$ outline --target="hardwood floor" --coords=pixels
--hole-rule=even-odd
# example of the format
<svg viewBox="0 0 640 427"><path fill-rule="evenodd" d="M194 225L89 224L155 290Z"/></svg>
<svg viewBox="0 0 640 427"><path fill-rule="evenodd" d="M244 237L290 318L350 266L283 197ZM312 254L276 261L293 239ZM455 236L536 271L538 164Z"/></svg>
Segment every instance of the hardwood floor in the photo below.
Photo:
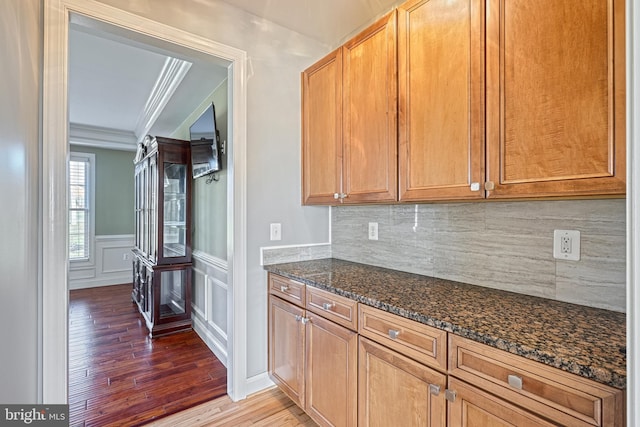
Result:
<svg viewBox="0 0 640 427"><path fill-rule="evenodd" d="M105 287L70 291L69 303L69 387L70 423L71 427L128 426L141 425L150 421L194 406L226 394L226 369L194 332L183 332L150 340L148 332L130 297L131 285L118 285Z"/></svg>
<svg viewBox="0 0 640 427"><path fill-rule="evenodd" d="M238 427L259 426L288 427L300 426L307 427L315 427L319 426L277 388L273 388L248 397L245 401L233 402L226 396L214 400L145 425L145 427L192 427L219 426Z"/></svg>

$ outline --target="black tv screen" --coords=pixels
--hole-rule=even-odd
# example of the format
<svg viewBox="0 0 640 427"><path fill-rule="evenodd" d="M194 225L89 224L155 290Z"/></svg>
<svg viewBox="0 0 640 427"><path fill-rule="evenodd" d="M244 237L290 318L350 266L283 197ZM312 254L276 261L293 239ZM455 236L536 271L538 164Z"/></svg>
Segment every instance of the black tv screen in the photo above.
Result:
<svg viewBox="0 0 640 427"><path fill-rule="evenodd" d="M215 114L215 105L212 103L189 128L190 134L190 138L192 169L193 178L197 178L221 170L222 166L220 148L219 134L216 123Z"/></svg>

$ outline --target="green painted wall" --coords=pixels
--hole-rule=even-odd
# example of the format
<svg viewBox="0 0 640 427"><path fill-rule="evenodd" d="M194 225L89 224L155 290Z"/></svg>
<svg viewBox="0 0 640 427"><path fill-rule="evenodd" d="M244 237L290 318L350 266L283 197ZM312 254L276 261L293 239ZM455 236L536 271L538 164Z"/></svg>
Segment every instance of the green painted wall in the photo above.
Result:
<svg viewBox="0 0 640 427"><path fill-rule="evenodd" d="M134 189L133 185L134 173L133 159L136 152L102 149L75 145L71 145L71 152L95 153L95 181L95 232L96 236L105 235L115 235L134 234Z"/></svg>
<svg viewBox="0 0 640 427"><path fill-rule="evenodd" d="M196 179L193 184L193 195L192 199L193 215L192 245L194 250L202 251L212 256L225 260L227 260L227 156L225 153L222 157L222 170L216 174L218 181L207 183L207 176ZM189 127L213 101L216 112L216 120L221 142L226 144L227 138L228 103L228 85L226 80L218 86L172 135L173 138L189 140Z"/></svg>

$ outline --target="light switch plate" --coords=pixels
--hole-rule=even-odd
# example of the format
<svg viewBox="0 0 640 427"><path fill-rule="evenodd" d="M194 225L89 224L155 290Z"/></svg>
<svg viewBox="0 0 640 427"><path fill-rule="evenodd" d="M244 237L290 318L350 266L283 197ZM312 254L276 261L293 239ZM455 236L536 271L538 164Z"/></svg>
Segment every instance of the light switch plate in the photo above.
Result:
<svg viewBox="0 0 640 427"><path fill-rule="evenodd" d="M272 241L276 241L281 240L282 237L281 232L281 224L279 223L271 223L270 226L270 240Z"/></svg>

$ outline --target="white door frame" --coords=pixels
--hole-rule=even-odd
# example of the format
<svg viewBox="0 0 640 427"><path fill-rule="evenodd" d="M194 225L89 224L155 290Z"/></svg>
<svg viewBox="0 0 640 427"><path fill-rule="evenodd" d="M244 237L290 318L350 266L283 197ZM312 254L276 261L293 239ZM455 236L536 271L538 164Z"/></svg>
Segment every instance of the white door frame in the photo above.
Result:
<svg viewBox="0 0 640 427"><path fill-rule="evenodd" d="M246 52L216 42L130 13L92 0L44 0L44 40L42 128L42 256L41 261L42 295L41 338L42 364L41 368L42 390L42 402L49 404L65 404L68 399L68 288L67 186L66 182L68 149L68 101L67 96L69 24L72 16L85 16L94 20L135 32L178 46L207 54L230 62L228 77L231 94L230 161L229 168L230 180L228 196L228 226L230 230L228 260L230 285L227 299L228 317L228 392L233 400L243 399L246 394L246 166Z"/></svg>

